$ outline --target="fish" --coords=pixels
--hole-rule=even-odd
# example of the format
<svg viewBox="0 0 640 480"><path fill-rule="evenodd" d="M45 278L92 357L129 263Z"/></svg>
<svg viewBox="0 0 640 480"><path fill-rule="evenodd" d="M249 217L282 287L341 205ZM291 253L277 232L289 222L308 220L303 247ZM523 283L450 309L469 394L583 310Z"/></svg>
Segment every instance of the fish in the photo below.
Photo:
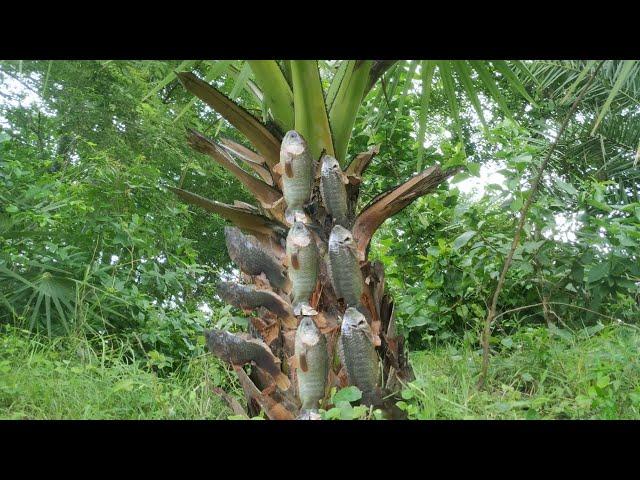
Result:
<svg viewBox="0 0 640 480"><path fill-rule="evenodd" d="M356 306L360 304L360 300L363 292L363 280L360 268L355 241L350 231L340 225L335 225L332 230L329 238L328 251L328 269L334 290L338 299L342 298L347 306Z"/></svg>
<svg viewBox="0 0 640 480"><path fill-rule="evenodd" d="M316 286L319 268L319 255L317 246L314 238L303 222L296 221L290 229L287 236L286 243L286 249L289 265L287 272L292 284L292 303L294 306L302 302L309 302L310 297Z"/></svg>
<svg viewBox="0 0 640 480"><path fill-rule="evenodd" d="M291 306L276 294L268 290L260 290L250 285L241 285L234 282L230 282L220 281L217 286L217 291L220 296L225 302L242 309L256 309L260 307L265 308L280 318L288 319L294 316Z"/></svg>
<svg viewBox="0 0 640 480"><path fill-rule="evenodd" d="M290 386L290 382L288 378L280 369L279 362L264 343L256 339L246 339L223 330L215 329L210 330L205 330L204 334L206 339L207 346L212 353L219 358L234 366L239 366L252 362L272 376L279 388L286 391Z"/></svg>
<svg viewBox="0 0 640 480"><path fill-rule="evenodd" d="M227 226L225 229L225 239L228 252L231 259L241 270L250 275L256 276L264 273L270 284L275 287L286 292L290 287L290 282L287 275L286 270L278 260L273 252L269 252L267 248L255 237L251 235L245 235L236 227Z"/></svg>
<svg viewBox="0 0 640 480"><path fill-rule="evenodd" d="M298 358L299 367L297 373L299 397L302 405L302 410L317 410L320 402L325 395L329 366L327 346L325 336L321 333L311 317L303 317L296 332L295 341L295 354Z"/></svg>
<svg viewBox="0 0 640 480"><path fill-rule="evenodd" d="M342 321L339 348L339 354L347 373L350 384L356 386L362 393L361 404L378 405L382 404L381 391L379 386L380 380L379 359L374 347L372 331L364 315L354 307L348 307L345 312Z"/></svg>
<svg viewBox="0 0 640 480"><path fill-rule="evenodd" d="M343 173L337 160L333 157L325 154L322 158L321 168L320 191L324 205L328 213L332 216L334 223L347 228L351 227L348 215L348 211L347 194L345 186L348 181Z"/></svg>
<svg viewBox="0 0 640 480"><path fill-rule="evenodd" d="M310 199L314 182L315 172L315 163L312 157L306 141L297 131L291 130L286 133L281 144L279 171L282 173L283 193L287 207L285 211L285 220L292 225L296 219L307 217L302 208Z"/></svg>

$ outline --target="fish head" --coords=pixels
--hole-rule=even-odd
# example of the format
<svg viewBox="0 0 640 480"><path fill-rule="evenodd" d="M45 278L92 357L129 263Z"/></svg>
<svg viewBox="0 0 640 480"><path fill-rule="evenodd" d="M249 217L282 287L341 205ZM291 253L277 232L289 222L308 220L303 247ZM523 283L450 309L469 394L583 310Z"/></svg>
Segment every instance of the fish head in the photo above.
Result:
<svg viewBox="0 0 640 480"><path fill-rule="evenodd" d="M321 334L315 323L311 317L306 316L302 318L298 327L298 334L301 341L305 344L311 346L317 344L320 339Z"/></svg>
<svg viewBox="0 0 640 480"><path fill-rule="evenodd" d="M241 233L240 229L234 226L224 226L224 233L227 244L235 245L239 242L242 237L242 233Z"/></svg>
<svg viewBox="0 0 640 480"><path fill-rule="evenodd" d="M296 220L293 225L289 231L287 239L295 246L304 247L310 244L312 240L311 234L303 222Z"/></svg>
<svg viewBox="0 0 640 480"><path fill-rule="evenodd" d="M331 232L330 237L329 243L337 244L341 246L350 247L355 247L355 242L351 231L338 224L333 227Z"/></svg>
<svg viewBox="0 0 640 480"><path fill-rule="evenodd" d="M366 332L370 331L370 327L364 315L360 311L353 307L346 308L343 318L341 328L342 332L348 332L350 333L356 330L361 330Z"/></svg>
<svg viewBox="0 0 640 480"><path fill-rule="evenodd" d="M225 339L225 332L221 330L212 329L214 330L205 330L204 334L208 348L214 353L218 355L223 351L224 347Z"/></svg>
<svg viewBox="0 0 640 480"><path fill-rule="evenodd" d="M322 162L321 171L324 176L332 172L341 172L340 166L337 160L333 157L329 155L324 155L322 158Z"/></svg>
<svg viewBox="0 0 640 480"><path fill-rule="evenodd" d="M281 147L281 151L286 154L296 156L302 154L307 148L307 144L304 138L295 130L291 130L286 133L282 141Z"/></svg>

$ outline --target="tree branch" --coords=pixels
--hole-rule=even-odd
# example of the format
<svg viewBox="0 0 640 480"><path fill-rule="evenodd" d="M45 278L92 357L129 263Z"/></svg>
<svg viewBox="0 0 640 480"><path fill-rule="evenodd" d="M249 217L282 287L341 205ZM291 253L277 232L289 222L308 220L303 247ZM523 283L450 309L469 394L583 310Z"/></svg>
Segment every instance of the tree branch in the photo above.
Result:
<svg viewBox="0 0 640 480"><path fill-rule="evenodd" d="M278 190L252 175L241 168L234 162L227 152L220 147L214 142L195 130L189 128L188 143L193 149L210 157L217 163L232 173L260 202L264 208L272 208L273 204L282 199L282 195Z"/></svg>
<svg viewBox="0 0 640 480"><path fill-rule="evenodd" d="M241 160L248 164L266 183L272 186L274 185L274 179L279 180L279 176L274 172L270 172L268 168L266 167L264 158L251 150L229 139L220 137L219 139L221 146ZM280 183L278 183L278 187L281 187Z"/></svg>
<svg viewBox="0 0 640 480"><path fill-rule="evenodd" d="M257 214L255 210L240 206L233 206L216 201L207 199L201 196L188 191L173 187L167 187L174 193L186 202L203 208L208 211L219 215L231 222L240 228L278 238L286 236L286 229L281 225L264 216Z"/></svg>
<svg viewBox="0 0 640 480"><path fill-rule="evenodd" d="M533 202L541 183L544 171L564 132L570 120L578 105L582 100L604 62L603 60L596 69L578 97L577 97L566 116L553 143L550 147L533 182L529 196L520 211L520 217L511 247L504 264L499 278L485 322L481 341L483 349L483 355L481 371L478 383L478 388L483 388L488 369L489 359L489 339L491 331L491 326L496 316L497 303L505 281L506 275L510 267L522 233L528 212Z"/></svg>
<svg viewBox="0 0 640 480"><path fill-rule="evenodd" d="M265 159L270 169L279 163L280 141L265 125L243 108L224 95L208 83L200 79L190 72L177 72L176 74L184 87L207 104L231 123L236 128L245 135Z"/></svg>
<svg viewBox="0 0 640 480"><path fill-rule="evenodd" d="M429 168L400 185L388 191L377 196L357 217L353 228L353 232L361 262L365 260L368 247L373 234L386 219L394 215L418 198L432 191L445 180L459 171L459 169L453 169L443 172L440 167L436 165Z"/></svg>

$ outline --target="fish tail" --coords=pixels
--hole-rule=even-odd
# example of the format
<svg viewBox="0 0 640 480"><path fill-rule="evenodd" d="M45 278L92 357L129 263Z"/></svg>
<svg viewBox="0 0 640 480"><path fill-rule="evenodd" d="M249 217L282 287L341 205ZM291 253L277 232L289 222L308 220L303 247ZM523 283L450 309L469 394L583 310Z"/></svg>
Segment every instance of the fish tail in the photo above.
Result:
<svg viewBox="0 0 640 480"><path fill-rule="evenodd" d="M289 379L284 373L280 372L278 374L274 376L274 380L275 380L278 387L282 390L287 390L290 388L291 384Z"/></svg>
<svg viewBox="0 0 640 480"><path fill-rule="evenodd" d="M310 220L308 216L301 207L287 207L285 211L285 219L288 224L292 225L296 221L301 221L306 224L310 223Z"/></svg>

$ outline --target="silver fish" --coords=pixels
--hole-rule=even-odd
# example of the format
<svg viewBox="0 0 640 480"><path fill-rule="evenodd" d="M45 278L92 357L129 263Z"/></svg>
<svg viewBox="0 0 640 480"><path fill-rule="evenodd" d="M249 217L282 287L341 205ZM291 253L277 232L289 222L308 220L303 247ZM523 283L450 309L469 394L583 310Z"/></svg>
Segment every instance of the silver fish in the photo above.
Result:
<svg viewBox="0 0 640 480"><path fill-rule="evenodd" d="M288 275L292 283L292 302L294 306L302 302L309 302L310 297L316 286L319 268L318 261L319 258L318 249L314 238L307 228L304 223L296 221L288 232L286 243L286 250L289 261Z"/></svg>
<svg viewBox="0 0 640 480"><path fill-rule="evenodd" d="M269 252L258 239L253 236L244 234L236 227L225 227L225 238L228 251L231 259L241 270L250 275L259 275L264 272L271 285L282 290L286 290L290 287L290 283L286 273L286 270L276 258L273 252Z"/></svg>
<svg viewBox="0 0 640 480"><path fill-rule="evenodd" d="M295 341L295 353L298 357L299 367L297 372L299 396L302 404L302 410L317 409L325 394L329 365L326 341L325 337L319 330L311 317L303 317L296 332Z"/></svg>
<svg viewBox="0 0 640 480"><path fill-rule="evenodd" d="M332 217L335 223L347 228L351 227L348 217L347 194L344 179L345 177L337 160L333 156L325 155L322 159L321 171L320 190L324 205L327 211Z"/></svg>
<svg viewBox="0 0 640 480"><path fill-rule="evenodd" d="M213 329L204 332L208 348L215 355L219 358L233 365L243 365L247 363L253 362L272 376L279 387L284 390L290 388L290 382L288 378L280 369L275 357L264 343L254 339L248 340L222 330Z"/></svg>
<svg viewBox="0 0 640 480"><path fill-rule="evenodd" d="M280 168L282 176L284 198L287 205L285 216L286 221L291 224L300 216L304 216L303 207L310 199L315 175L315 163L305 140L298 132L291 130L285 134L281 144L280 159Z"/></svg>
<svg viewBox="0 0 640 480"><path fill-rule="evenodd" d="M355 308L349 306L346 310L342 320L339 350L342 362L346 369L350 384L355 386L362 391L361 404L379 404L381 398L379 386L379 359L374 347L371 329L364 315Z"/></svg>
<svg viewBox="0 0 640 480"><path fill-rule="evenodd" d="M359 304L363 290L363 280L357 255L356 245L353 236L350 231L340 225L335 225L332 230L330 235L328 247L328 268L333 286L338 299L343 298L347 306L355 306Z"/></svg>
<svg viewBox="0 0 640 480"><path fill-rule="evenodd" d="M281 318L289 318L293 317L293 312L290 305L272 291L266 290L260 290L250 285L242 285L232 282L228 282L220 281L217 286L217 291L220 296L225 302L242 309L255 309L261 307L265 308Z"/></svg>

